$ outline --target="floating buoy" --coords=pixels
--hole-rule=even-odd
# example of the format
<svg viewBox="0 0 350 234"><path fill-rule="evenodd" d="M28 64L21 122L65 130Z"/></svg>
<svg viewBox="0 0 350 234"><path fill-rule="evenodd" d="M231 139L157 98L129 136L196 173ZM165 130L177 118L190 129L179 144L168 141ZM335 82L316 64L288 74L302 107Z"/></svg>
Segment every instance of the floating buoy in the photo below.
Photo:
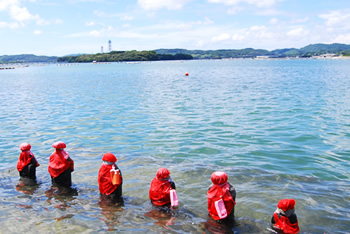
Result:
<svg viewBox="0 0 350 234"><path fill-rule="evenodd" d="M189 74L190 73L185 73L185 76L188 76Z"/></svg>

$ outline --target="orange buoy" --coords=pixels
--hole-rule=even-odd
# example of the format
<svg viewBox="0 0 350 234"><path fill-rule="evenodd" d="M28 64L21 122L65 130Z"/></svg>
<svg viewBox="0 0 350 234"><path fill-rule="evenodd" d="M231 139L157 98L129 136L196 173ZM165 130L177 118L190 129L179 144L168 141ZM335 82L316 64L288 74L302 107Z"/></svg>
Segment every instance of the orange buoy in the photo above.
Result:
<svg viewBox="0 0 350 234"><path fill-rule="evenodd" d="M190 73L185 73L185 76L188 76L189 74Z"/></svg>

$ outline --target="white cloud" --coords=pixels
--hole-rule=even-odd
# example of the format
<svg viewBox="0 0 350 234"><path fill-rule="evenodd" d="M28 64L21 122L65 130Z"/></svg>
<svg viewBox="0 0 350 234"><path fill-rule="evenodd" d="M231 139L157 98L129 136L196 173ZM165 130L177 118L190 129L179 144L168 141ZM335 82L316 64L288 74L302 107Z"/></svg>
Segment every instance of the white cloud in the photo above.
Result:
<svg viewBox="0 0 350 234"><path fill-rule="evenodd" d="M57 19L53 22L56 24L63 24L64 22L64 21L60 19Z"/></svg>
<svg viewBox="0 0 350 234"><path fill-rule="evenodd" d="M75 33L64 36L67 38L74 38L85 37L89 36L89 33L83 32L77 32L79 33Z"/></svg>
<svg viewBox="0 0 350 234"><path fill-rule="evenodd" d="M236 14L244 9L244 8L236 6L229 8L227 11L228 14L232 15Z"/></svg>
<svg viewBox="0 0 350 234"><path fill-rule="evenodd" d="M90 2L101 3L105 0L69 0L69 2L73 4L81 2Z"/></svg>
<svg viewBox="0 0 350 234"><path fill-rule="evenodd" d="M123 17L122 15L120 19L124 21L130 21L134 19L132 16L127 15L123 15Z"/></svg>
<svg viewBox="0 0 350 234"><path fill-rule="evenodd" d="M227 5L237 5L241 3L245 3L250 5L254 5L258 7L271 7L275 5L278 0L208 0L208 2L213 3L221 3Z"/></svg>
<svg viewBox="0 0 350 234"><path fill-rule="evenodd" d="M215 22L213 21L207 17L205 17L204 21L201 23L206 24L212 24Z"/></svg>
<svg viewBox="0 0 350 234"><path fill-rule="evenodd" d="M34 15L30 13L26 7L22 7L21 5L21 1L19 0L0 0L0 12L7 12L11 20L16 21L14 22L1 22L1 27L12 28L10 29L16 28L20 26L24 26L27 22L35 20L37 25L47 25L48 21L42 20L38 14Z"/></svg>
<svg viewBox="0 0 350 234"><path fill-rule="evenodd" d="M332 39L334 40L329 43L339 43L350 44L350 34L341 34L337 36L335 37L337 38Z"/></svg>
<svg viewBox="0 0 350 234"><path fill-rule="evenodd" d="M273 33L268 30L265 26L258 25L256 26L252 26L246 33L246 37L249 37L253 39L258 41L264 39L272 39L273 37Z"/></svg>
<svg viewBox="0 0 350 234"><path fill-rule="evenodd" d="M123 24L122 27L125 28L130 28L131 26L131 24Z"/></svg>
<svg viewBox="0 0 350 234"><path fill-rule="evenodd" d="M308 21L309 21L309 17L305 17L305 18L296 19L292 21L293 25L295 23L299 24L297 23L304 23Z"/></svg>
<svg viewBox="0 0 350 234"><path fill-rule="evenodd" d="M42 34L42 31L38 30L34 30L33 34L38 35Z"/></svg>
<svg viewBox="0 0 350 234"><path fill-rule="evenodd" d="M251 29L249 30L254 31L260 31L265 29L265 26L253 26L249 28Z"/></svg>
<svg viewBox="0 0 350 234"><path fill-rule="evenodd" d="M327 34L326 33L327 38L333 38L328 40L331 43L346 43L346 44L350 43L349 37L350 25L350 10L340 10L338 11L331 11L325 14L320 14L319 16L320 18L325 20L325 25L323 26L323 30L320 32L326 32Z"/></svg>
<svg viewBox="0 0 350 234"><path fill-rule="evenodd" d="M274 25L278 23L280 21L276 18L271 18L269 21L270 24Z"/></svg>
<svg viewBox="0 0 350 234"><path fill-rule="evenodd" d="M250 4L257 5L259 7L270 7L276 4L276 0L252 0L247 2Z"/></svg>
<svg viewBox="0 0 350 234"><path fill-rule="evenodd" d="M222 34L221 34L218 36L213 37L212 40L212 41L216 42L228 40L232 37L228 34L224 33Z"/></svg>
<svg viewBox="0 0 350 234"><path fill-rule="evenodd" d="M174 26L176 29L184 31L185 30L189 30L193 28L192 24L182 23L180 24L175 24Z"/></svg>
<svg viewBox="0 0 350 234"><path fill-rule="evenodd" d="M104 27L99 30L94 30L87 32L80 32L68 35L66 37L70 38L89 37L108 37L116 35L117 32L118 31L111 26L107 26L109 27Z"/></svg>
<svg viewBox="0 0 350 234"><path fill-rule="evenodd" d="M39 17L36 21L36 23L37 25L42 26L53 24L62 24L63 22L63 21L59 19L53 20L55 21L50 21L40 18Z"/></svg>
<svg viewBox="0 0 350 234"><path fill-rule="evenodd" d="M21 7L17 5L14 5L10 7L9 11L10 17L17 21L21 21L20 22L32 20L39 19L39 15L34 15L30 14L26 7Z"/></svg>
<svg viewBox="0 0 350 234"><path fill-rule="evenodd" d="M206 43L202 40L198 40L195 44L195 47L200 48L202 48L205 44Z"/></svg>
<svg viewBox="0 0 350 234"><path fill-rule="evenodd" d="M350 25L350 11L346 10L348 11L332 11L326 14L323 14L319 15L319 17L326 20L326 26L330 27L339 26Z"/></svg>
<svg viewBox="0 0 350 234"><path fill-rule="evenodd" d="M0 0L0 11L3 11L7 10L10 6L15 5L19 5L19 1L17 0Z"/></svg>
<svg viewBox="0 0 350 234"><path fill-rule="evenodd" d="M191 21L184 21L174 20L176 21L171 20L161 21L157 24L148 26L142 28L142 31L158 31L156 32L163 31L170 31L175 29L184 31L192 30L199 27L211 25L214 23L212 20L207 17L206 16L203 20Z"/></svg>
<svg viewBox="0 0 350 234"><path fill-rule="evenodd" d="M291 30L287 32L287 36L294 37L303 37L309 34L309 31L304 29L305 28L300 27L298 28L296 28Z"/></svg>
<svg viewBox="0 0 350 234"><path fill-rule="evenodd" d="M100 31L94 30L89 32L89 36L96 37L102 36L101 35L102 32Z"/></svg>
<svg viewBox="0 0 350 234"><path fill-rule="evenodd" d="M262 25L256 25L249 28L235 30L232 35L225 33L220 34L217 36L212 37L211 41L216 42L229 42L229 41L237 43L244 42L249 44L250 43L262 42L263 41L270 40L275 37L274 36L275 34L269 30L269 29Z"/></svg>
<svg viewBox="0 0 350 234"><path fill-rule="evenodd" d="M93 21L88 21L90 22L86 22L85 25L88 26L94 26L95 24L95 22Z"/></svg>
<svg viewBox="0 0 350 234"><path fill-rule="evenodd" d="M0 28L5 28L14 29L20 27L20 24L16 22L10 22L12 23L6 22L0 22Z"/></svg>
<svg viewBox="0 0 350 234"><path fill-rule="evenodd" d="M108 18L106 17L112 18L116 17L120 18L121 16L121 14L119 13L107 13L103 11L96 10L92 13L95 15L102 18Z"/></svg>
<svg viewBox="0 0 350 234"><path fill-rule="evenodd" d="M265 16L270 16L283 15L287 14L285 12L279 11L275 9L269 8L270 9L266 9L258 10L260 11L256 12L256 15Z"/></svg>
<svg viewBox="0 0 350 234"><path fill-rule="evenodd" d="M106 17L106 13L101 11L96 10L92 13L95 13L93 14L99 17Z"/></svg>
<svg viewBox="0 0 350 234"><path fill-rule="evenodd" d="M50 22L46 20L42 19L38 19L36 22L36 24L42 26L51 24L50 23Z"/></svg>
<svg viewBox="0 0 350 234"><path fill-rule="evenodd" d="M113 12L115 13L109 13L102 11L98 10L93 11L93 13L96 17L97 16L103 18L119 18L121 20L126 21L130 21L134 19L134 17L126 14L124 13L119 13Z"/></svg>
<svg viewBox="0 0 350 234"><path fill-rule="evenodd" d="M233 33L232 40L235 41L243 41L245 38L245 36L240 34L236 34L238 33L234 34Z"/></svg>
<svg viewBox="0 0 350 234"><path fill-rule="evenodd" d="M177 10L182 8L187 2L192 1L190 0L138 0L138 3L143 9L148 10L158 10L164 8L170 10Z"/></svg>

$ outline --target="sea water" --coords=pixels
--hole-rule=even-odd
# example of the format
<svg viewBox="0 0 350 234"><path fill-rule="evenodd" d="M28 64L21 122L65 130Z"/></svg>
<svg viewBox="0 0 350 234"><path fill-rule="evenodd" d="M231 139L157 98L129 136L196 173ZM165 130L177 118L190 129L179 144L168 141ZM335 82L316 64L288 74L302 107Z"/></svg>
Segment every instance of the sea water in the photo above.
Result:
<svg viewBox="0 0 350 234"><path fill-rule="evenodd" d="M296 199L296 212L302 233L348 233L350 227L350 60L243 60L230 60L195 61L52 65L21 67L11 70L0 70L0 215L1 233L29 232L34 233L101 233L109 231L134 232L166 232L191 233L214 232L269 233L271 217L279 200L285 198ZM229 181L236 189L235 223L228 227L217 224L208 218L206 193L212 171L225 171L229 177ZM124 179L123 189L124 205L112 206L100 200L97 178L102 156L107 151L115 154ZM50 146L60 139L67 144L67 151L75 162L75 170L72 175L74 190L63 192L51 188L51 181L47 170L49 157L54 149ZM149 186L159 167L168 168L176 185L180 208L170 212L160 212L151 205L148 196ZM19 180L16 164L19 154L19 145L23 142L31 143L34 154L41 165L37 170L38 185L26 186Z"/></svg>

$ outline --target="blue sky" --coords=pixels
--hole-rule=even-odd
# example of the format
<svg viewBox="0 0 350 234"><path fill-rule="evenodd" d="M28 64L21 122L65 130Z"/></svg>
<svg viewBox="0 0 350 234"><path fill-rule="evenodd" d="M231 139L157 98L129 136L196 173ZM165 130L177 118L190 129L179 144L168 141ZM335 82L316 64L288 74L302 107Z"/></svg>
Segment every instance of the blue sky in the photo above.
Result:
<svg viewBox="0 0 350 234"><path fill-rule="evenodd" d="M350 44L350 0L345 0L0 0L0 55L30 54L56 56L60 56L78 53L99 53L103 45L104 52L108 52L108 41L112 40L112 50L150 50L162 48L177 48L207 50L224 49L237 49L250 48L270 50L284 48L300 48L309 44L318 43L339 43Z"/></svg>

